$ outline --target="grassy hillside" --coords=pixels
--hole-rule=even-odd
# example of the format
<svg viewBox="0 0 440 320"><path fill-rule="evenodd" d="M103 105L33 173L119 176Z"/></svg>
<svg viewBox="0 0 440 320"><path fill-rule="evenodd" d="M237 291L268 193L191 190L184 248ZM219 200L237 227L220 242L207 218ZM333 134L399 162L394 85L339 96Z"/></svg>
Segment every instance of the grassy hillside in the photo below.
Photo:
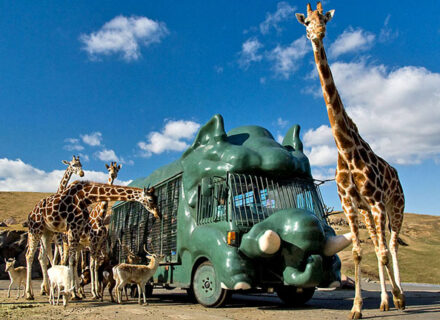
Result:
<svg viewBox="0 0 440 320"><path fill-rule="evenodd" d="M402 282L408 282L431 283L440 284L440 256L439 252L440 244L440 217L425 215L406 213L402 230L401 237L409 246L407 247L399 246L399 258ZM28 214L40 199L49 195L49 193L17 192L0 192L0 222L12 216L19 224L0 229L24 229L20 224L27 219ZM377 262L374 252L374 248L366 230L361 228L361 236L363 252L362 269L362 276L376 280L378 279ZM339 255L343 263L342 268L342 272L348 275L353 275L353 266L350 246L342 252ZM343 214L331 215L331 220L338 223L332 226L339 235L349 231L345 218Z"/></svg>
<svg viewBox="0 0 440 320"><path fill-rule="evenodd" d="M402 282L412 282L440 284L440 257L439 253L440 243L440 217L418 214L406 213L400 236L409 246L399 246L398 256ZM361 245L363 252L363 256L361 264L362 277L367 277L374 280L378 280L378 274L377 261L374 250L374 247L366 229L361 229L360 233ZM351 246L339 254L342 261L342 272L352 276L354 273L354 265L352 261ZM333 227L339 235L350 231L348 225L334 225ZM331 221L345 221L344 214L331 215ZM389 234L387 230L387 239L389 239Z"/></svg>
<svg viewBox="0 0 440 320"><path fill-rule="evenodd" d="M23 192L0 192L0 222L11 217L17 221L17 224L6 228L0 228L1 229L24 229L20 224L26 221L29 213L34 207L38 202L41 199L51 194L51 193Z"/></svg>

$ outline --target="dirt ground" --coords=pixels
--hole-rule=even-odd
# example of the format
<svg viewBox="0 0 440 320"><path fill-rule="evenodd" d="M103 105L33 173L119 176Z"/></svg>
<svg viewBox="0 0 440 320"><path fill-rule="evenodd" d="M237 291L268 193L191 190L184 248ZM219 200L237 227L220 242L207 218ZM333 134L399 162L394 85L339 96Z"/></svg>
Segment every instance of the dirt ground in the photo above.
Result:
<svg viewBox="0 0 440 320"><path fill-rule="evenodd" d="M334 291L318 290L312 299L304 307L295 309L286 308L275 295L250 295L234 294L226 307L217 309L208 309L191 302L182 290L173 290L155 289L152 297L148 298L149 305L138 305L136 300L131 300L121 305L110 303L109 295L105 297L104 302L94 301L89 297L82 301L73 301L66 307L49 305L46 297L38 294L40 281L33 281L37 300L27 301L22 298L16 300L16 291L12 289L11 298L7 298L7 291L8 281L0 281L0 319L85 319L89 320L100 319L121 319L128 320L141 318L156 319L201 319L205 320L220 319L346 319L352 304L354 294L354 290L338 290ZM391 311L384 313L379 311L380 295L378 283L366 282L363 285L364 306L363 319L440 319L440 286L404 284L407 300L407 309L401 312L391 307Z"/></svg>

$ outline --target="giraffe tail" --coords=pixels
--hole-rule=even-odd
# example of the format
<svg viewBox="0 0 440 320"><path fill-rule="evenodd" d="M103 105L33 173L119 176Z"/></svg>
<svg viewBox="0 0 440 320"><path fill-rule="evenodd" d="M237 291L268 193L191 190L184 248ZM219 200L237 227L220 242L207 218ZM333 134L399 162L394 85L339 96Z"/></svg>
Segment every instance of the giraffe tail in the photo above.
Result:
<svg viewBox="0 0 440 320"><path fill-rule="evenodd" d="M397 239L398 244L402 246L408 246L410 245L403 240L403 239L398 236ZM392 231L391 228L391 226L389 222L388 224L388 228L390 232Z"/></svg>

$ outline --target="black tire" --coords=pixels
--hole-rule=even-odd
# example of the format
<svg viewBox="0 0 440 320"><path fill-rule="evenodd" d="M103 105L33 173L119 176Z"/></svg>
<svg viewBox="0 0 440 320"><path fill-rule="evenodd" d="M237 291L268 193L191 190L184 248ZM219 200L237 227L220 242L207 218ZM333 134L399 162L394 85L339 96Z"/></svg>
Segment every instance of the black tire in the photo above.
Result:
<svg viewBox="0 0 440 320"><path fill-rule="evenodd" d="M229 291L222 288L214 267L210 261L206 261L199 265L194 275L192 286L193 292L196 299L202 306L213 308L217 308L223 306L227 300L229 296Z"/></svg>
<svg viewBox="0 0 440 320"><path fill-rule="evenodd" d="M282 286L277 289L277 294L280 299L288 306L296 307L304 305L307 302L312 298L315 291L315 287L309 288L299 288L292 286Z"/></svg>

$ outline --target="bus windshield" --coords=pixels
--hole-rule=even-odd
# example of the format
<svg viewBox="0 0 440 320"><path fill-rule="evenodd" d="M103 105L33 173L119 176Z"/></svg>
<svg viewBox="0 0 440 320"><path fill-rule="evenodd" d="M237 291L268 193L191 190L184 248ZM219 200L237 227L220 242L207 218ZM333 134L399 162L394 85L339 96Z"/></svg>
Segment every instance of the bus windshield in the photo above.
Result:
<svg viewBox="0 0 440 320"><path fill-rule="evenodd" d="M323 204L319 189L313 182L313 180L295 179L287 181L276 181L264 177L241 174L229 174L231 196L230 200L231 204L231 216L237 225L250 226L265 219L275 212L283 209L296 208L305 209L313 213L321 220L325 220Z"/></svg>

